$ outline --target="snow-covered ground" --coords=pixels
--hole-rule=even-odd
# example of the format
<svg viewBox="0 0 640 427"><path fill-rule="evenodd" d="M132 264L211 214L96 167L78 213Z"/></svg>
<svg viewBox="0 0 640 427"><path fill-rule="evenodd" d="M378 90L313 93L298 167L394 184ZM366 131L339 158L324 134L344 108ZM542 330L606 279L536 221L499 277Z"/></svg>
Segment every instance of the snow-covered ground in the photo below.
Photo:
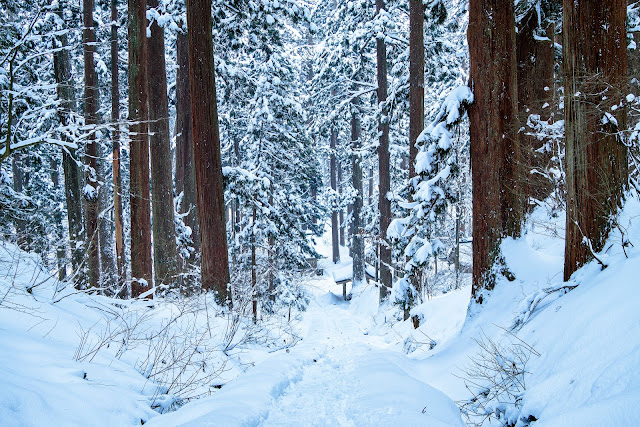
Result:
<svg viewBox="0 0 640 427"><path fill-rule="evenodd" d="M322 260L325 276L306 276L303 283L311 300L308 310L292 323L272 320L263 329L253 330L250 322L241 323L234 337L228 335L229 319L203 310L203 304L188 306L172 303L127 303L65 290L41 268L38 259L0 242L0 425L183 425L354 425L464 425L456 404L473 397L464 383L472 360L481 352L477 340L496 343L505 353L497 360L508 361L510 348L530 348L517 406L487 401L488 409L503 411L503 418L518 425L547 426L635 426L640 415L640 203L630 199L601 259L609 266L603 270L593 262L577 272L570 282L562 283L563 217L550 218L540 209L533 215L524 237L503 243L505 259L516 281L500 281L484 305L468 315L469 287L432 298L414 310L423 316L422 326L414 331L410 321L401 322L399 309L390 303L378 308L378 289L371 284L349 289L353 296L350 302L342 301L342 287L334 284L332 272L343 271L350 261L344 251L341 265ZM162 371L169 358L183 361L184 375ZM172 383L187 384L192 375L202 379L191 393L180 392ZM181 405L180 396L201 394L172 413L158 413ZM329 255L327 238L317 244L320 252ZM634 246L621 247L621 231ZM486 424L503 425L493 417Z"/></svg>

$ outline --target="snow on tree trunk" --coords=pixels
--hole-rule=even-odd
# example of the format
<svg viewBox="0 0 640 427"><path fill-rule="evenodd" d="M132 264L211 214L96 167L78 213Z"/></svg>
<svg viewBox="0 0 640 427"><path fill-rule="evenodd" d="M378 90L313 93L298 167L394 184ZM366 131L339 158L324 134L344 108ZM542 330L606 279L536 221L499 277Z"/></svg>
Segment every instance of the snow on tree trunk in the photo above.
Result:
<svg viewBox="0 0 640 427"><path fill-rule="evenodd" d="M197 219L195 176L191 122L191 113L189 80L188 46L186 33L178 32L177 37L177 62L178 66L176 82L176 187L178 194L182 192L183 196L180 213L188 212L184 220L185 224L192 230L191 236L194 246L198 250L200 242Z"/></svg>
<svg viewBox="0 0 640 427"><path fill-rule="evenodd" d="M98 151L95 133L91 132L87 139L85 154L85 164L87 168L83 193L85 204L86 249L88 260L88 271L89 287L100 287L100 268L98 224L99 220L98 189ZM96 49L93 16L94 0L83 0L83 46L84 68L84 116L86 126L97 125L98 119L97 113L99 101L98 84L94 61L94 53Z"/></svg>
<svg viewBox="0 0 640 427"><path fill-rule="evenodd" d="M379 198L378 202L380 215L379 227L380 239L380 296L381 301L386 298L392 285L392 260L391 249L386 239L387 229L391 221L391 203L387 196L391 187L390 175L389 130L389 125L385 107L382 113L382 117L378 124L379 143L378 148L379 188ZM377 95L379 105L387 101L387 68L386 47L383 39L377 38L377 80L378 84ZM378 13L384 9L384 0L376 0L376 8Z"/></svg>
<svg viewBox="0 0 640 427"><path fill-rule="evenodd" d="M227 286L229 282L229 273L222 171L214 70L211 9L211 0L187 0L187 18L189 49L189 64L192 122L196 179L198 217L201 237L201 263L202 289L215 291L218 302L222 303L231 298Z"/></svg>
<svg viewBox="0 0 640 427"><path fill-rule="evenodd" d="M521 20L518 26L517 40L518 84L518 98L520 123L525 126L524 131L520 132L521 152L521 184L525 213L531 211L535 204L528 203L528 199L543 200L552 192L552 182L540 172L546 168L551 160L553 151L544 147L547 142L531 134L531 129L526 126L530 117L549 123L553 109L554 65L554 29L551 22L543 22L545 29L540 28L539 23L542 17L538 16L539 9L531 8ZM544 30L544 37L539 33Z"/></svg>
<svg viewBox="0 0 640 427"><path fill-rule="evenodd" d="M612 225L612 218L616 213L621 203L628 179L627 150L618 131L625 129L626 110L622 105L627 87L626 0L599 1L593 0L564 0L563 5L563 53L565 88L565 109L567 200L566 235L564 277L567 281L575 271L593 258L593 253L601 251Z"/></svg>
<svg viewBox="0 0 640 427"><path fill-rule="evenodd" d="M364 282L365 278L364 232L362 219L363 201L363 186L361 156L361 143L360 139L361 129L361 125L358 111L360 100L357 98L352 101L351 125L352 155L352 183L356 193L352 208L352 229L351 244L353 263L353 285L355 286Z"/></svg>
<svg viewBox="0 0 640 427"><path fill-rule="evenodd" d="M76 150L71 148L62 151L65 186L65 194L69 235L69 244L71 251L71 262L72 268L76 273L75 285L80 288L84 287L86 279L78 270L82 264L83 253L82 246L84 239L84 234L81 199L81 191L82 173L75 158ZM68 48L69 44L67 34L63 32L55 38L57 45L60 49L54 52L54 75L57 86L57 96L60 102L58 110L58 118L61 126L65 127L70 125L71 116L76 110L74 83L71 67L71 57ZM61 133L61 139L67 142L72 142L66 133ZM63 15L63 3L61 1L57 12L59 16Z"/></svg>
<svg viewBox="0 0 640 427"><path fill-rule="evenodd" d="M330 141L330 184L335 196L337 188L336 151L335 153L337 142L337 129L333 126L331 130ZM332 243L332 260L334 264L340 262L339 241L339 233L338 212L335 206L332 206L331 217ZM335 96L335 90L332 90L332 96Z"/></svg>

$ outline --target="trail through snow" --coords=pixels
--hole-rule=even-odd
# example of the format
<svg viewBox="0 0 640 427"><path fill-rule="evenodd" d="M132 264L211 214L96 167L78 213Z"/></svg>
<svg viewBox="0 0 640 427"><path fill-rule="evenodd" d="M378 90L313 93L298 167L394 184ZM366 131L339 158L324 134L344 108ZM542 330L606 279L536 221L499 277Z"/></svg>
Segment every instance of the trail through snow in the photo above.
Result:
<svg viewBox="0 0 640 427"><path fill-rule="evenodd" d="M291 349L279 351L228 384L212 396L187 405L177 411L150 420L150 425L249 425L272 426L298 425L321 426L368 426L413 425L448 426L463 425L458 409L447 396L408 374L415 362L388 345L381 336L369 335L366 326L366 315L356 310L338 296L343 289L336 285L326 272L324 276L310 279L305 285L312 295L312 301L304 316L302 324L302 341ZM372 287L365 291L377 295L378 289ZM327 269L340 268L324 261Z"/></svg>

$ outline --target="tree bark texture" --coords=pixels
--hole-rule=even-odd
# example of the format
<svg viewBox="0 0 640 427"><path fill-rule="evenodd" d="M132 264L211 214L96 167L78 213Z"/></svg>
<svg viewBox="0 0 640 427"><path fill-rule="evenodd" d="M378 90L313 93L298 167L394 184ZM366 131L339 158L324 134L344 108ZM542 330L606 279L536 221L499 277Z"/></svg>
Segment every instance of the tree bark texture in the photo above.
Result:
<svg viewBox="0 0 640 427"><path fill-rule="evenodd" d="M330 142L330 182L331 188L334 192L337 190L336 151L335 153L337 142L337 130L335 127L331 129ZM339 241L338 211L332 206L331 220L332 240L332 260L334 264L340 262ZM336 94L332 90L332 96Z"/></svg>
<svg viewBox="0 0 640 427"><path fill-rule="evenodd" d="M84 194L85 206L86 249L88 260L88 278L90 287L100 287L100 279L99 239L98 228L99 215L98 192L98 151L95 135L92 131L87 139L85 154L85 163L88 169L86 174ZM96 51L93 15L94 5L94 0L83 0L83 47L84 69L84 116L86 126L97 125L98 119L97 113L99 102L98 84L94 61L94 52Z"/></svg>
<svg viewBox="0 0 640 427"><path fill-rule="evenodd" d="M149 134L150 154L153 248L154 276L156 285L173 283L177 275L177 251L175 235L175 226L170 135L164 39L164 31L155 20L151 26L151 36L148 40L148 77L149 91L148 95L149 113ZM158 0L146 0L150 8L158 8Z"/></svg>
<svg viewBox="0 0 640 427"><path fill-rule="evenodd" d="M482 303L482 289L491 290L495 283L494 265L499 261L500 255L499 245L502 237L519 235L521 218L520 195L517 179L517 169L519 149L518 138L515 27L513 0L470 0L468 39L470 54L470 82L474 95L474 102L469 109L473 191L473 295L477 303Z"/></svg>
<svg viewBox="0 0 640 427"><path fill-rule="evenodd" d="M339 238L340 246L345 246L346 241L345 240L345 231L344 210L341 206L338 213L339 221ZM341 201L342 199L343 179L342 166L339 160L337 159L338 188Z"/></svg>
<svg viewBox="0 0 640 427"><path fill-rule="evenodd" d="M130 153L130 198L131 220L131 273L132 277L131 290L132 297L136 297L152 288L151 230L149 193L149 148L147 120L148 116L147 95L148 90L147 79L147 69L146 2L138 0L129 0L128 6L129 24L128 30L129 40L129 113Z"/></svg>
<svg viewBox="0 0 640 427"><path fill-rule="evenodd" d="M69 244L71 252L71 264L76 276L75 285L79 288L84 287L86 278L84 278L79 269L82 264L83 256L84 229L83 224L81 197L82 177L82 172L75 157L77 151L71 147L62 152L63 158L62 162L64 171L65 193L69 234ZM59 100L58 117L61 127L68 127L71 122L71 116L76 110L74 83L71 67L71 62L67 34L63 33L56 37L56 48L62 48L54 53L54 75L57 86L57 96ZM60 137L62 141L71 142L67 132L62 130ZM61 2L58 15L63 18L63 7Z"/></svg>
<svg viewBox="0 0 640 427"><path fill-rule="evenodd" d="M378 204L380 217L379 224L380 254L380 299L382 300L386 298L392 285L392 259L391 248L386 239L387 230L391 221L391 203L387 196L390 190L390 164L389 141L389 126L386 107L384 108L378 126L379 143L378 148L379 197ZM383 39L377 39L377 81L378 85L377 92L378 104L386 103L387 97L387 68L386 47ZM379 13L384 7L384 0L376 0L376 8Z"/></svg>
<svg viewBox="0 0 640 427"><path fill-rule="evenodd" d="M415 167L415 163L418 151L416 144L417 139L424 128L424 13L424 8L422 0L409 0L409 17L410 21L409 50L409 141L410 145L409 152L409 180L416 176Z"/></svg>
<svg viewBox="0 0 640 427"><path fill-rule="evenodd" d="M363 183L360 133L361 135L361 125L358 111L359 101L357 97L353 102L351 118L352 162L352 183L355 190L356 194L352 207L352 220L351 227L352 233L351 238L352 244L351 244L353 264L353 278L352 282L354 286L364 283L365 279L365 259L364 232L362 216L363 206Z"/></svg>
<svg viewBox="0 0 640 427"><path fill-rule="evenodd" d="M523 195L523 207L526 213L530 212L535 205L527 200L543 200L550 195L553 188L552 182L538 171L545 170L549 165L553 153L551 149L541 151L548 142L528 133L532 130L526 126L530 115L539 115L541 120L550 121L553 108L554 66L554 26L548 23L543 30L539 28L538 15L534 7L520 21L516 38L518 70L517 72L519 117L521 125L525 127L524 131L520 132L521 154L521 178L520 182ZM543 31L546 39L537 36Z"/></svg>
<svg viewBox="0 0 640 427"><path fill-rule="evenodd" d="M202 289L216 292L217 300L222 303L231 298L227 286L229 282L229 273L224 199L215 84L211 10L211 0L187 0L187 18L189 49L189 64L192 122L196 179L197 206L201 240L201 261Z"/></svg>
<svg viewBox="0 0 640 427"><path fill-rule="evenodd" d="M178 66L176 82L176 187L178 194L182 192L183 196L180 213L189 212L184 218L185 225L191 228L194 247L199 251L200 241L197 219L195 173L193 151L193 142L191 124L191 102L189 84L188 44L186 33L178 32L177 37L177 62Z"/></svg>
<svg viewBox="0 0 640 427"><path fill-rule="evenodd" d="M118 69L119 67L118 24L117 0L111 0L111 44L110 48L111 58L111 119L113 128L112 132L112 168L114 191L114 212L115 234L115 242L117 273L118 280L117 287L121 290L121 296L125 296L122 292L124 290L123 285L126 278L126 271L124 241L123 212L122 199L122 183L120 161L121 163L120 138L120 103Z"/></svg>
<svg viewBox="0 0 640 427"><path fill-rule="evenodd" d="M628 180L627 150L616 132L625 128L626 116L625 108L611 109L622 102L627 93L626 0L612 0L605 2L593 0L564 0L563 5L563 54L565 85L565 111L567 211L564 277L567 281L575 271L593 258L593 252L601 251L612 225L611 217L615 215L621 203Z"/></svg>

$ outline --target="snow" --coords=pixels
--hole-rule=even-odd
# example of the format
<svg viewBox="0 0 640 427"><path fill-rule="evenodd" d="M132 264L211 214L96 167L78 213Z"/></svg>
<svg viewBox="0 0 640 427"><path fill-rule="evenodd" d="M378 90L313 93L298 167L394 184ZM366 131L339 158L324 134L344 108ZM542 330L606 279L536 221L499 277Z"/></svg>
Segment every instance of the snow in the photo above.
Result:
<svg viewBox="0 0 640 427"><path fill-rule="evenodd" d="M520 239L507 239L500 247L515 281L500 280L481 308L470 303L469 286L433 297L411 310L423 320L415 331L410 321L402 322L399 308L390 303L378 305L378 287L369 283L352 290L352 301L345 302L333 279L352 269L346 248L341 248L341 262L334 265L329 258L319 260L324 276L304 276L303 283L311 299L310 306L290 325L294 332L282 335L279 346L235 341L235 351L228 358L221 350L225 317L208 318L212 333L193 346L198 361L225 367L209 384L222 384L220 389L205 387L199 399L193 399L173 412L165 413L180 396L160 390L156 382L143 376L154 368L141 363L155 339L123 342L123 335L93 354L89 351L105 331L116 332L125 319L131 326L143 318L144 336L151 336L166 327L171 318L176 329L189 331L193 340L208 325L197 305L191 308L161 301L118 301L77 292L51 278L36 256L27 254L8 243L0 243L0 399L0 425L140 425L141 421L153 426L206 425L397 425L464 426L456 403L470 399L463 370L478 353L477 339L483 336L504 346L518 339L535 349L526 367L526 386L520 406L504 412L519 427L529 415L536 418L535 426L595 425L634 426L640 418L640 292L637 279L640 263L640 202L630 197L601 257L609 266L604 270L595 261L578 270L568 283L562 282L564 216L550 215L540 206L533 212ZM317 250L328 258L332 252L327 234L317 243ZM621 229L635 246L622 247ZM494 417L485 425L502 425ZM506 353L496 359L509 364ZM189 315L175 317L181 309Z"/></svg>

